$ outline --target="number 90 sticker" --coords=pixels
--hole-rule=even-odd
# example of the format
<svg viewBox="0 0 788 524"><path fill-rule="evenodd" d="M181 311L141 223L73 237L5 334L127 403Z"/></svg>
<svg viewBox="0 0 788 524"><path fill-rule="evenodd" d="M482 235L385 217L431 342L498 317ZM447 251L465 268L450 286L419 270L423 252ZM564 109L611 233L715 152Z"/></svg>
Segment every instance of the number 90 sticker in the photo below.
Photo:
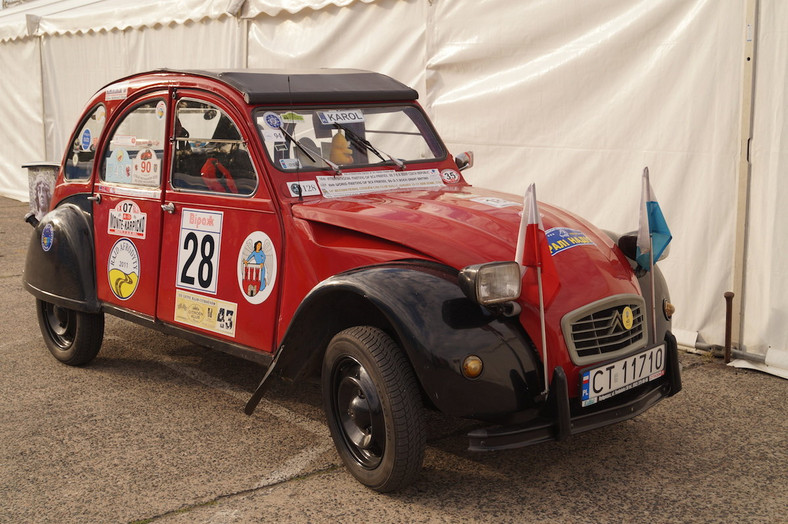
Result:
<svg viewBox="0 0 788 524"><path fill-rule="evenodd" d="M223 217L223 212L213 212L189 209L182 209L178 251L178 261L176 279L176 287L190 289L216 295L219 270L219 264Z"/></svg>
<svg viewBox="0 0 788 524"><path fill-rule="evenodd" d="M255 231L248 235L241 245L239 252L237 266L239 287L245 299L252 304L259 304L263 302L270 296L276 279L277 265L276 252L269 236L261 231Z"/></svg>

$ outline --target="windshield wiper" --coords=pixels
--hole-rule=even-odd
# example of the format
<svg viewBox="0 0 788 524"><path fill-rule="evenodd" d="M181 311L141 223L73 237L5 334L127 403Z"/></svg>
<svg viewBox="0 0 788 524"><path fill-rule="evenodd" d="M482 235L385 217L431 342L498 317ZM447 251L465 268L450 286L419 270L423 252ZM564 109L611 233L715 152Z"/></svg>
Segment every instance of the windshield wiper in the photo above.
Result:
<svg viewBox="0 0 788 524"><path fill-rule="evenodd" d="M316 156L332 169L336 175L341 175L342 173L338 165L325 158L315 151L308 149L303 145L301 143L297 142L295 138L281 126L278 129L300 150L308 157L311 162L316 162L315 158L312 155Z"/></svg>
<svg viewBox="0 0 788 524"><path fill-rule="evenodd" d="M353 143L360 149L366 149L374 154L384 162L389 160L395 164L400 170L404 170L406 166L403 161L375 148L369 141L361 137L348 128L338 123L333 123L335 128L343 130L352 143Z"/></svg>

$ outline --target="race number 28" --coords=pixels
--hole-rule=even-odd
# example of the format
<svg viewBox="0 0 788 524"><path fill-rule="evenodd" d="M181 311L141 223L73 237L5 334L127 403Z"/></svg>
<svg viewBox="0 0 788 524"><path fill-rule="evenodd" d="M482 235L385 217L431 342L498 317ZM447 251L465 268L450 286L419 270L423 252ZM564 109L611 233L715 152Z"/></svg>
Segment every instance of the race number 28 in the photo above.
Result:
<svg viewBox="0 0 788 524"><path fill-rule="evenodd" d="M179 239L178 256L178 264L176 282L177 287L195 290L212 294L216 294L223 214L219 212L212 212L184 209L182 215Z"/></svg>

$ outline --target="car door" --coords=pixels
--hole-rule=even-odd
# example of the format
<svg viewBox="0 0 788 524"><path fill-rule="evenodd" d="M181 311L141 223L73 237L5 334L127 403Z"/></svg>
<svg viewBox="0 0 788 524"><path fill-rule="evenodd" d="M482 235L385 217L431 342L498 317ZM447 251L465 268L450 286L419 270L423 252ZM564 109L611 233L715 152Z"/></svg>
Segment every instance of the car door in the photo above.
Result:
<svg viewBox="0 0 788 524"><path fill-rule="evenodd" d="M156 295L158 280L163 169L166 164L167 149L166 130L169 97L165 91L139 98L122 112L103 147L100 173L93 187L93 216L97 289L98 297L108 308L115 307L153 318L156 313Z"/></svg>
<svg viewBox="0 0 788 524"><path fill-rule="evenodd" d="M282 251L282 235L274 204L248 149L256 137L244 135L245 127L237 124L244 116L237 113L220 97L202 92L179 90L174 106L172 149L172 167L164 191L163 237L158 296L158 318L162 321L245 346L271 352L274 348L274 341L279 275L278 264Z"/></svg>

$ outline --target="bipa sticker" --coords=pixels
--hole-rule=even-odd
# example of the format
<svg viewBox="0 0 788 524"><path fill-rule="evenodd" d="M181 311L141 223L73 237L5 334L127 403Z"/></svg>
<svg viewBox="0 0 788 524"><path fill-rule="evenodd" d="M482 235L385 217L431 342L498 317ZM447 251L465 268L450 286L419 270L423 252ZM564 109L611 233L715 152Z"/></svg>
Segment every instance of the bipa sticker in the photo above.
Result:
<svg viewBox="0 0 788 524"><path fill-rule="evenodd" d="M181 222L179 238L177 271L176 278L176 287L189 289L212 294L216 294L218 281L220 253L223 219L223 213L183 208L181 214Z"/></svg>
<svg viewBox="0 0 788 524"><path fill-rule="evenodd" d="M274 286L277 270L277 261L275 249L269 236L261 231L255 231L248 235L241 245L239 252L237 266L239 287L245 299L252 304L259 304L265 301L270 295Z"/></svg>
<svg viewBox="0 0 788 524"><path fill-rule="evenodd" d="M110 252L107 267L108 269L107 274L110 287L114 295L121 300L127 300L133 295L138 286L140 275L140 260L138 252L133 242L126 238L120 238L113 246Z"/></svg>
<svg viewBox="0 0 788 524"><path fill-rule="evenodd" d="M116 205L114 209L109 210L107 233L111 235L130 237L140 239L146 239L146 230L147 214L142 212L136 202L129 200L123 200Z"/></svg>
<svg viewBox="0 0 788 524"><path fill-rule="evenodd" d="M364 122L364 115L361 109L345 109L343 110L336 110L320 111L317 113L318 117L323 125L344 124L359 123Z"/></svg>

